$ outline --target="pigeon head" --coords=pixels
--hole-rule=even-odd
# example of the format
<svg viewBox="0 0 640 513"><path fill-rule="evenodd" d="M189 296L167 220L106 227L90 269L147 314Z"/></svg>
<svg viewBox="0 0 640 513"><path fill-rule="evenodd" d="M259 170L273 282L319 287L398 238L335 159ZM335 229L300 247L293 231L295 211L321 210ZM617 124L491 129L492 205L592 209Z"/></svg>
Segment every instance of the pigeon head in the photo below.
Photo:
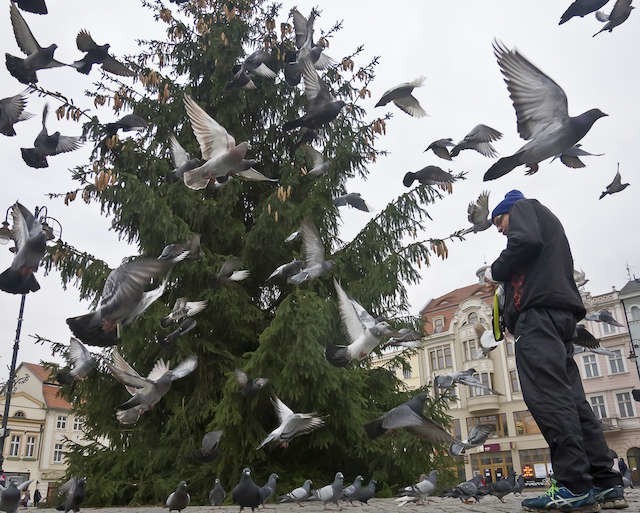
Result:
<svg viewBox="0 0 640 513"><path fill-rule="evenodd" d="M577 119L588 131L595 122L599 119L609 115L596 108L595 109L591 109L577 116Z"/></svg>
<svg viewBox="0 0 640 513"><path fill-rule="evenodd" d="M262 388L269 382L269 379L267 378L256 378L254 381L254 383L256 387L261 389Z"/></svg>
<svg viewBox="0 0 640 513"><path fill-rule="evenodd" d="M187 482L183 480L179 483L177 488L182 491L186 491L187 487L188 487Z"/></svg>

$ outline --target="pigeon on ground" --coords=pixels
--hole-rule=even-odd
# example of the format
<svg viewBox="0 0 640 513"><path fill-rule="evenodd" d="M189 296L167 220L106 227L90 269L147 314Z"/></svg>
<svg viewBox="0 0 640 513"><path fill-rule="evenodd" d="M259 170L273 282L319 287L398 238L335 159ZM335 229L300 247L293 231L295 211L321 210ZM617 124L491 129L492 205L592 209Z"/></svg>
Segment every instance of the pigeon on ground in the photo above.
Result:
<svg viewBox="0 0 640 513"><path fill-rule="evenodd" d="M40 286L34 275L37 270L46 251L46 233L44 232L41 219L35 217L28 209L17 201L11 208L11 212L13 223L12 236L16 246L16 251L10 267L0 274L0 290L13 294L25 294L38 291Z"/></svg>
<svg viewBox="0 0 640 513"><path fill-rule="evenodd" d="M449 451L452 456L459 456L465 454L467 449L479 446L484 444L490 434L495 431L495 426L486 424L477 424L469 431L467 440L455 440L450 446Z"/></svg>
<svg viewBox="0 0 640 513"><path fill-rule="evenodd" d="M132 397L120 406L125 409L142 405L148 410L155 406L169 390L173 381L184 377L194 371L197 365L197 356L189 356L174 368L170 369L169 364L161 360L157 361L148 376L144 378L133 369L124 359L115 348L112 353L112 358L108 366L111 373L116 379L123 384Z"/></svg>
<svg viewBox="0 0 640 513"><path fill-rule="evenodd" d="M492 226L492 222L489 218L489 191L483 191L478 197L475 202L470 202L467 209L468 215L468 220L473 226L465 230L462 234L463 235L470 233L477 233L486 230Z"/></svg>
<svg viewBox="0 0 640 513"><path fill-rule="evenodd" d="M77 34L76 41L77 48L82 52L86 52L83 58L70 64L79 72L88 75L91 69L94 64L100 64L103 70L110 73L121 76L128 77L134 76L135 73L108 53L111 44L99 45L94 41L89 32L83 29Z"/></svg>
<svg viewBox="0 0 640 513"><path fill-rule="evenodd" d="M194 190L198 190L206 188L210 181L217 177L236 175L254 180L258 175L265 180L269 179L251 167L257 162L253 160L248 160L244 158L249 148L249 142L243 142L237 145L234 138L218 123L205 112L189 95L184 95L184 101L185 107L195 136L199 143L204 164L196 168L183 172L183 179L186 186Z"/></svg>
<svg viewBox="0 0 640 513"><path fill-rule="evenodd" d="M150 124L145 119L135 114L127 114L116 121L105 124L105 128L106 136L109 137L116 135L117 131L120 130L127 132L146 128Z"/></svg>
<svg viewBox="0 0 640 513"><path fill-rule="evenodd" d="M353 361L361 361L369 356L369 354L385 340L393 335L393 331L386 321L378 321L358 303L349 297L334 277L334 285L337 295L340 316L348 338L349 345L339 346L328 344L325 349L325 355L328 362L337 367L346 367Z"/></svg>
<svg viewBox="0 0 640 513"><path fill-rule="evenodd" d="M496 40L493 45L495 54L509 91L517 115L517 126L520 136L528 142L514 154L500 159L490 167L484 176L484 181L493 180L505 175L520 165L525 165L529 168L528 175L537 172L539 162L563 153L571 148L587 134L597 119L607 115L598 109L592 109L574 117L569 117L567 97L562 88L555 82L516 50L510 50Z"/></svg>
<svg viewBox="0 0 640 513"><path fill-rule="evenodd" d="M428 497L436 490L438 470L432 470L429 475L421 474L417 483L413 485L406 487L400 491L400 495L396 500L399 506L403 506L408 503L412 502L418 505L422 505L428 501Z"/></svg>
<svg viewBox="0 0 640 513"><path fill-rule="evenodd" d="M371 208L365 201L362 197L360 193L348 193L334 198L333 202L336 207L347 206L347 205L359 210L366 212L370 212Z"/></svg>
<svg viewBox="0 0 640 513"><path fill-rule="evenodd" d="M53 44L45 48L41 47L35 38L19 11L14 2L10 3L10 17L14 34L17 44L20 49L27 57L23 59L9 54L5 52L6 66L11 75L23 84L38 83L37 73L38 70L64 66L66 65L52 58L58 45Z"/></svg>
<svg viewBox="0 0 640 513"><path fill-rule="evenodd" d="M430 150L439 157L446 160L452 160L452 158L447 147L454 146L452 138L445 138L433 141L424 151L426 152Z"/></svg>
<svg viewBox="0 0 640 513"><path fill-rule="evenodd" d="M416 179L419 181L421 185L428 185L432 186L437 185L445 189L450 191L455 178L449 173L437 166L429 165L416 172L407 172L402 180L405 187L410 187Z"/></svg>
<svg viewBox="0 0 640 513"><path fill-rule="evenodd" d="M72 366L71 370L65 369L59 371L56 375L56 380L60 383L69 385L75 381L83 379L98 366L95 359L81 341L71 336L67 357Z"/></svg>
<svg viewBox="0 0 640 513"><path fill-rule="evenodd" d="M313 223L310 220L306 219L301 222L300 232L302 233L302 242L304 258L304 266L301 271L287 279L287 283L298 285L307 281L321 277L330 271L334 265L334 261L325 259L325 250L319 232Z"/></svg>
<svg viewBox="0 0 640 513"><path fill-rule="evenodd" d="M521 474L517 476L516 480L516 484L513 491L514 495L522 495L522 491L526 486L526 482L524 476Z"/></svg>
<svg viewBox="0 0 640 513"><path fill-rule="evenodd" d="M311 490L312 480L306 480L301 487L296 488L291 491L285 495L279 496L279 503L294 502L302 507L300 503L308 498L311 494Z"/></svg>
<svg viewBox="0 0 640 513"><path fill-rule="evenodd" d="M487 157L497 157L497 152L491 143L502 138L502 133L484 124L478 124L459 142L454 146L450 152L450 157L456 157L462 150L469 149L474 150Z"/></svg>
<svg viewBox="0 0 640 513"><path fill-rule="evenodd" d="M473 367L469 369L460 371L456 371L452 373L439 375L434 376L434 385L437 389L446 390L452 387L456 384L463 384L474 388L478 388L482 390L486 393L498 395L504 395L484 384L475 376L476 371Z"/></svg>
<svg viewBox="0 0 640 513"><path fill-rule="evenodd" d="M187 242L170 244L164 247L158 259L159 260L172 263L176 263L184 259L193 259L198 258L201 254L201 247L200 234L192 234Z"/></svg>
<svg viewBox="0 0 640 513"><path fill-rule="evenodd" d="M307 160L309 161L311 165L310 169L304 168L302 172L306 175L307 174L314 176L321 176L327 173L330 165L330 161L325 161L321 153L309 145L305 145L303 149Z"/></svg>
<svg viewBox="0 0 640 513"><path fill-rule="evenodd" d="M234 257L230 257L223 263L215 277L215 282L220 285L230 284L229 283L242 281L246 279L250 276L250 271L244 269L240 269L241 265L240 260Z"/></svg>
<svg viewBox="0 0 640 513"><path fill-rule="evenodd" d="M631 184L629 183L622 183L620 174L619 169L619 162L618 165L617 172L613 180L600 195L599 199L604 198L607 194L611 195L622 191Z"/></svg>
<svg viewBox="0 0 640 513"><path fill-rule="evenodd" d="M561 162L566 166L573 169L582 168L586 166L579 157L584 156L601 156L605 154L594 154L581 149L582 144L578 143L569 149L565 151L561 154L554 157L551 161L552 163L556 158L560 158Z"/></svg>
<svg viewBox="0 0 640 513"><path fill-rule="evenodd" d="M369 500L375 496L377 482L375 479L371 479L366 487L361 487L356 493L354 500L358 501L363 504L368 504L368 500Z"/></svg>
<svg viewBox="0 0 640 513"><path fill-rule="evenodd" d="M35 115L25 112L27 101L27 95L23 92L13 96L2 99L0 99L0 133L1 133L7 136L15 136L16 134L14 127L15 123L29 119Z"/></svg>
<svg viewBox="0 0 640 513"><path fill-rule="evenodd" d="M346 502L347 501L352 505L357 493L362 487L362 482L363 478L361 475L357 475L352 484L348 486L343 489L343 495L342 500Z"/></svg>
<svg viewBox="0 0 640 513"><path fill-rule="evenodd" d="M335 119L341 110L347 104L343 101L334 99L328 87L320 78L313 64L310 60L305 60L303 64L303 77L305 93L308 101L306 112L303 116L294 120L288 121L282 126L286 132L298 127L304 127L312 129L317 129L330 122Z"/></svg>
<svg viewBox="0 0 640 513"><path fill-rule="evenodd" d="M471 355L473 359L478 359L486 357L492 351L500 345L500 342L496 341L493 331L494 330L486 329L481 323L477 322L474 325L474 329L478 338L479 344L479 348L473 351Z"/></svg>
<svg viewBox="0 0 640 513"><path fill-rule="evenodd" d="M601 22L606 23L603 28L594 34L593 37L604 31L612 32L613 29L621 24L628 19L634 6L631 5L632 0L616 0L613 8L610 14L608 15L600 11L596 12L596 18Z"/></svg>
<svg viewBox="0 0 640 513"><path fill-rule="evenodd" d="M169 510L169 512L174 511L180 512L188 506L190 502L190 496L187 492L187 485L186 481L181 481L178 485L174 492L171 493L168 497L165 505Z"/></svg>
<svg viewBox="0 0 640 513"><path fill-rule="evenodd" d="M262 377L249 379L249 378L245 372L239 369L235 369L234 372L235 379L241 392L243 396L250 397L254 395L260 391L270 380Z"/></svg>
<svg viewBox="0 0 640 513"><path fill-rule="evenodd" d="M141 258L125 262L109 273L104 285L102 295L98 308L93 312L75 317L67 318L66 321L74 335L86 344L106 347L116 345L119 335L120 328L131 323L147 309L162 293L166 285L166 277L159 286L147 291L162 273L170 269L171 261L146 258Z"/></svg>
<svg viewBox="0 0 640 513"><path fill-rule="evenodd" d="M58 130L49 136L46 126L46 121L48 114L48 104L45 104L42 117L42 128L34 142L34 148L21 148L22 158L27 165L34 168L44 168L48 167L47 156L51 156L76 150L82 145L81 137L75 136L62 136Z"/></svg>
<svg viewBox="0 0 640 513"><path fill-rule="evenodd" d="M416 98L411 94L414 88L422 86L426 78L422 76L410 82L403 83L386 91L380 99L374 106L377 107L387 105L391 101L400 109L411 116L416 117L425 117L427 114L421 106Z"/></svg>
<svg viewBox="0 0 640 513"><path fill-rule="evenodd" d="M182 297L177 299L171 312L160 321L162 327L167 327L174 323L178 323L187 318L192 317L205 309L208 303L206 300L202 301L197 301L191 302L187 300L187 298Z"/></svg>
<svg viewBox="0 0 640 513"><path fill-rule="evenodd" d="M603 7L609 0L575 0L562 15L559 24L560 26L576 16L583 17Z"/></svg>
<svg viewBox="0 0 640 513"><path fill-rule="evenodd" d="M202 462L209 462L213 461L217 458L219 451L219 444L223 431L219 430L215 430L207 433L203 436L200 449L194 452L196 459Z"/></svg>
<svg viewBox="0 0 640 513"><path fill-rule="evenodd" d="M598 322L602 322L614 326L619 327L623 327L625 326L614 318L609 310L604 309L597 312L588 313L585 317L585 320L593 321Z"/></svg>
<svg viewBox="0 0 640 513"><path fill-rule="evenodd" d="M264 508L264 505L275 493L277 482L277 480L279 477L277 473L271 473L266 484L261 487L260 486L261 504Z"/></svg>
<svg viewBox="0 0 640 513"><path fill-rule="evenodd" d="M423 412L425 401L427 397L427 393L421 392L408 401L391 409L375 420L366 424L364 428L370 438L376 438L384 434L389 431L397 429L405 429L416 436L422 439L428 440L433 443L448 442L452 441L451 435L440 425L431 419L424 416Z"/></svg>
<svg viewBox="0 0 640 513"><path fill-rule="evenodd" d="M182 181L185 172L190 171L199 167L205 162L201 159L197 158L191 158L190 154L181 146L176 137L172 134L170 137L170 148L173 162L175 167L171 175Z"/></svg>
<svg viewBox="0 0 640 513"><path fill-rule="evenodd" d="M46 5L45 0L12 0L12 2L16 3L20 9L32 13L37 14L44 15L48 14L48 10Z"/></svg>
<svg viewBox="0 0 640 513"><path fill-rule="evenodd" d="M80 505L84 500L85 496L86 478L74 476L70 479L58 489L58 496L64 496L64 503L56 508L56 509L65 513L72 510L76 513L80 511Z"/></svg>
<svg viewBox="0 0 640 513"><path fill-rule="evenodd" d="M276 277L280 277L284 279L288 279L290 277L295 275L301 271L303 266L303 262L299 259L295 259L290 262L282 265L275 269L267 279L268 281Z"/></svg>
<svg viewBox="0 0 640 513"><path fill-rule="evenodd" d="M223 487L219 478L215 478L214 486L209 494L209 501L211 506L221 506L226 496L226 493Z"/></svg>
<svg viewBox="0 0 640 513"><path fill-rule="evenodd" d="M22 491L26 490L33 481L29 480L23 482L18 485L12 480L9 480L8 484L5 486L0 485L0 511L3 511L7 513L15 513L18 509Z"/></svg>
<svg viewBox="0 0 640 513"><path fill-rule="evenodd" d="M234 77L226 85L226 89L238 88L251 89L255 89L256 87L252 79L252 75L258 75L266 78L273 79L276 77L276 73L265 64L271 57L268 53L262 50L258 50L250 54L234 71Z"/></svg>
<svg viewBox="0 0 640 513"><path fill-rule="evenodd" d="M319 500L323 503L323 509L326 509L326 503L333 502L340 511L342 509L338 502L342 497L344 476L341 472L337 472L332 483L321 488L317 489L313 492L312 499Z"/></svg>
<svg viewBox="0 0 640 513"><path fill-rule="evenodd" d="M500 502L505 503L503 497L509 494L509 493L513 493L516 487L516 476L515 472L511 471L507 477L494 482L489 485L489 494L494 496L498 498Z"/></svg>
<svg viewBox="0 0 640 513"><path fill-rule="evenodd" d="M296 437L309 433L325 425L325 421L314 413L295 413L288 407L276 396L271 399L275 409L280 423L260 444L256 449L260 449L270 443L275 443L285 448L288 447L289 441Z"/></svg>
<svg viewBox="0 0 640 513"><path fill-rule="evenodd" d="M261 505L261 499L260 488L254 482L251 477L251 472L249 468L244 468L239 482L233 489L231 494L233 502L240 506L240 512L244 507L251 508L252 513Z"/></svg>

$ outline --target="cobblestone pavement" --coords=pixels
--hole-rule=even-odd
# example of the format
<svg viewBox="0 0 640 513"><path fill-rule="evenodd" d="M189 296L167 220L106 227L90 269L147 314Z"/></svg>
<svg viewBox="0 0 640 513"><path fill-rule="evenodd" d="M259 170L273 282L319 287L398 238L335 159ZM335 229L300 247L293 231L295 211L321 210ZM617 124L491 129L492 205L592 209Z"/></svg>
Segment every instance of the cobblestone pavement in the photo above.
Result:
<svg viewBox="0 0 640 513"><path fill-rule="evenodd" d="M485 497L477 504L463 504L459 499L443 498L432 498L430 502L422 506L410 505L399 508L393 499L372 499L368 505L354 506L342 503L344 513L381 513L399 512L416 513L422 512L429 513L510 513L522 511L520 505L522 498L535 496L539 491L525 493L523 497L515 497L511 494L505 498L504 504L492 496ZM265 513L315 513L323 511L321 503L313 502L305 502L303 509L294 504L269 504ZM116 508L82 508L81 513L167 513L167 509L159 507L120 507ZM233 505L219 507L203 506L189 506L183 513L237 513L240 507ZM627 513L640 513L640 488L626 490L625 495L630 507L619 511ZM36 513L55 513L54 509L38 509ZM327 507L326 511L336 511L336 506L332 504ZM24 513L26 508L20 508L17 513ZM28 509L35 513L33 508ZM249 512L250 508L243 511Z"/></svg>

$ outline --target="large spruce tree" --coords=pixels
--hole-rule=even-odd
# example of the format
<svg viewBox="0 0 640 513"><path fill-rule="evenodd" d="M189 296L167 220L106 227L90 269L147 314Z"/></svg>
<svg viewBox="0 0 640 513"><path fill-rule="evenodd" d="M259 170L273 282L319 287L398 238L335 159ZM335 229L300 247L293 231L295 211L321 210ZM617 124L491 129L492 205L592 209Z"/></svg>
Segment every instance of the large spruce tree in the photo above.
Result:
<svg viewBox="0 0 640 513"><path fill-rule="evenodd" d="M194 0L169 10L156 0L143 1L156 21L166 25L167 40L140 42L139 53L128 60L137 73L137 81L120 82L107 75L92 93L96 105L109 105L118 116L131 110L150 121L150 127L136 138L106 138L96 116L85 124L85 134L96 143L91 162L72 171L79 188L65 195L66 204L78 198L98 203L122 237L138 245L140 254L157 257L166 244L187 240L193 233L201 234L202 255L175 266L166 293L140 319L123 330L118 349L139 373L146 375L158 358L169 359L174 365L190 354L198 355L197 371L174 384L162 401L132 426L120 426L113 415L128 393L102 368L84 381L65 388L93 443L69 452L70 474L88 475L91 504L155 503L163 499L179 479L189 480L193 501L203 504L214 477L219 475L228 490L236 483L244 466L250 466L260 485L271 471L278 472L282 489L312 478L317 485L331 481L336 470L344 472L346 481L358 474L374 477L382 484L392 488L435 466L444 467L451 463L430 444L400 432L370 442L362 424L411 396L388 368L371 368L367 362L347 368L334 368L323 358L326 343L345 344L331 275L296 286L266 278L278 266L301 255L300 243L286 244L282 241L306 218L317 226L335 266L333 272L347 292L373 313L397 319L408 314L405 284L418 282L420 265L427 265L433 253L446 256L444 241L414 241L426 227L428 205L440 197L438 190L420 185L390 202L350 241L339 240L339 213L331 198L345 192L345 181L356 176L366 180L369 165L382 155L373 144L385 131L385 118L370 121L360 104L374 75L375 62L357 64L360 48L323 75L333 94L348 104L313 143L332 161L328 175L314 178L300 171L307 164L296 133L282 130L283 122L300 116L305 102L301 87L291 87L281 78L286 52L294 48L295 35L286 10L259 0ZM250 157L259 161L256 167L279 184L232 179L224 188L195 191L173 179L168 140L173 132L192 157L201 155L182 102L187 93L239 141L251 141ZM85 254L80 240L73 246L61 242L52 250L48 264L59 269L64 282L79 285L83 297L98 300L109 269L96 255ZM270 399L275 393L294 410L324 415L327 426L282 448L255 449L277 422ZM197 317L198 327L168 347L156 342L164 333L159 322L178 297L209 301L209 307ZM273 56L267 64L280 74L276 81L257 78L255 90L225 89L235 63L259 47ZM213 279L223 262L234 255L252 275L245 281L222 286ZM224 430L218 459L202 464L193 456L205 431ZM243 397L232 377L235 367L271 380L257 396ZM429 403L430 414L443 423L448 422L442 403ZM59 112L83 119L70 103L64 102ZM325 37L340 37L339 25L325 31Z"/></svg>

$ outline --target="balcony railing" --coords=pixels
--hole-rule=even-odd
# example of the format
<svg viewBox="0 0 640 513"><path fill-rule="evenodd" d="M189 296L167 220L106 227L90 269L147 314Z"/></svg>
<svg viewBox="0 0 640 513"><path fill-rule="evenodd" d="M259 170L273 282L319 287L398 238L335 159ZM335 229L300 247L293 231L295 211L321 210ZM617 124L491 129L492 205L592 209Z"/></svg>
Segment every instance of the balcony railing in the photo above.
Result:
<svg viewBox="0 0 640 513"><path fill-rule="evenodd" d="M467 407L470 413L476 413L481 412L498 410L500 407L499 396L492 394L488 394L490 395L486 395L471 397L469 397L467 401Z"/></svg>

